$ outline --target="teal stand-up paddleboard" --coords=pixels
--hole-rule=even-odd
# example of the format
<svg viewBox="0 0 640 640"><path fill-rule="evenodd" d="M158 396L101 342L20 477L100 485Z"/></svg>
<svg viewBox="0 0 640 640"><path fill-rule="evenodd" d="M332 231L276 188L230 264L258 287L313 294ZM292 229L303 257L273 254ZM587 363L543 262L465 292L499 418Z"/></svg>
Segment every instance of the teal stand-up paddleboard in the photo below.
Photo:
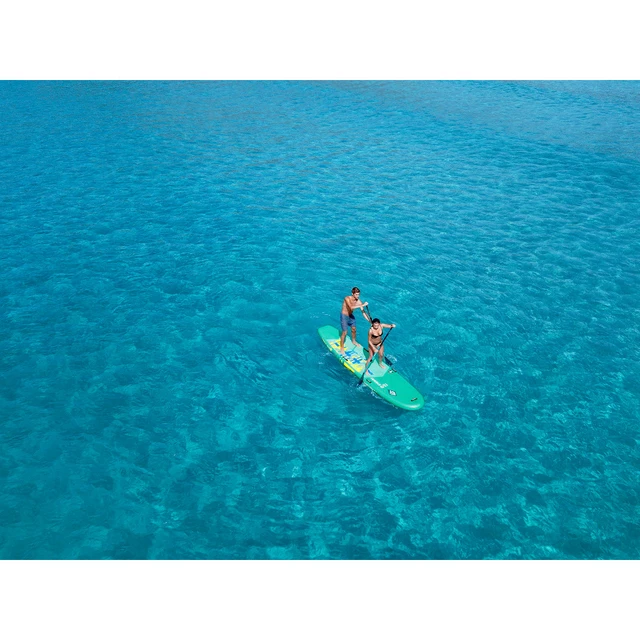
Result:
<svg viewBox="0 0 640 640"><path fill-rule="evenodd" d="M383 399L397 407L408 410L420 410L424 405L424 399L420 392L403 377L391 367L380 368L377 354L370 363L362 383ZM318 329L318 333L333 355L350 371L359 379L362 377L364 366L369 356L368 350L361 347L354 346L349 336L345 337L345 356L340 355L339 346L340 335L338 329L329 324Z"/></svg>

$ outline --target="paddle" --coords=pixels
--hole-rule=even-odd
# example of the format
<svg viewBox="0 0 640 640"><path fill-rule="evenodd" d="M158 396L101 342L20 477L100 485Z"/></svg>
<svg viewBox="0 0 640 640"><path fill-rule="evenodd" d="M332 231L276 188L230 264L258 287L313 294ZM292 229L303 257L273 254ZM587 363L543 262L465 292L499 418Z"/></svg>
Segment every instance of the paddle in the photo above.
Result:
<svg viewBox="0 0 640 640"><path fill-rule="evenodd" d="M360 386L363 382L368 366L368 363L373 359L380 349L393 328L392 326L384 337L380 344L370 356L366 362L364 368L363 373L359 382L357 386Z"/></svg>
<svg viewBox="0 0 640 640"><path fill-rule="evenodd" d="M369 306L367 304L367 306L362 308L364 314L366 319L370 322L371 325L372 321L372 317L369 310Z"/></svg>

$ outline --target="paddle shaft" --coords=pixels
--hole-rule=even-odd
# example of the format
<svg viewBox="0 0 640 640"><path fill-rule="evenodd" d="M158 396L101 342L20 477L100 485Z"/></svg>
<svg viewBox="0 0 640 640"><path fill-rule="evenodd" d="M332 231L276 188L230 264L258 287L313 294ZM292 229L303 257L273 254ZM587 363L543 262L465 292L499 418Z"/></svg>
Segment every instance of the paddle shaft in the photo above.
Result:
<svg viewBox="0 0 640 640"><path fill-rule="evenodd" d="M368 363L373 360L376 354L379 352L387 338L393 329L393 327L391 327L376 350L370 356L366 362L364 368L362 376L358 384L359 387L362 384L368 367Z"/></svg>

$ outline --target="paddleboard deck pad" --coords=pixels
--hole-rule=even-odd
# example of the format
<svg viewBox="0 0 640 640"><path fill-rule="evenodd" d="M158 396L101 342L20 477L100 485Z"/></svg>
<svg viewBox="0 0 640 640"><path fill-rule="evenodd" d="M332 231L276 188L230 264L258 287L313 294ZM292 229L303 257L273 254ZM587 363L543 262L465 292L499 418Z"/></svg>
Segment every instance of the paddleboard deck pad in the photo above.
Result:
<svg viewBox="0 0 640 640"><path fill-rule="evenodd" d="M388 365L381 369L377 354L369 365L363 381L366 386L383 399L397 407L408 410L420 410L424 405L424 398L414 386L400 374ZM345 355L340 354L340 334L338 329L330 325L326 325L317 330L324 343L335 357L352 373L360 380L369 354L367 349L353 344L349 336L345 336Z"/></svg>

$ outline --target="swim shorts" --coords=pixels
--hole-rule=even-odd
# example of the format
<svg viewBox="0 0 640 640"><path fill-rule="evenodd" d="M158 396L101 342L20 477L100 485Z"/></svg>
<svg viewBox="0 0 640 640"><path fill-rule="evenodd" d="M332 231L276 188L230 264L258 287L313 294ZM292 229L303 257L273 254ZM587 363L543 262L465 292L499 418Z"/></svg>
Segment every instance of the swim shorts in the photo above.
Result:
<svg viewBox="0 0 640 640"><path fill-rule="evenodd" d="M347 331L348 326L355 326L356 321L354 315L350 315L340 314L340 325L342 331Z"/></svg>

